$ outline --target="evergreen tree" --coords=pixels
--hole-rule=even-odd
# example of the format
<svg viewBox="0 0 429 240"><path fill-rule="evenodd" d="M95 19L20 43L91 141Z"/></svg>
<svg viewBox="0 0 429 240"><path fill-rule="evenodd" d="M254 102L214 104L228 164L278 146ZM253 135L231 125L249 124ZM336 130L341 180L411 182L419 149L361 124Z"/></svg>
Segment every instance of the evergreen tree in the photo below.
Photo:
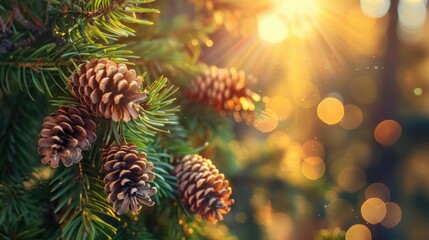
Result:
<svg viewBox="0 0 429 240"><path fill-rule="evenodd" d="M250 77L240 70L217 68L206 64L200 60L203 45L223 23L214 20L214 10L222 11L225 6L211 2L176 0L161 1L147 0L50 0L44 1L15 0L0 2L0 151L3 156L0 162L0 239L206 239L213 237L210 229L228 213L234 202L228 180L214 165L223 158L233 158L233 154L226 150L226 141L233 138L233 120L251 123L259 107L260 96L249 88ZM208 156L200 156L205 148ZM227 235L218 237L229 239Z"/></svg>

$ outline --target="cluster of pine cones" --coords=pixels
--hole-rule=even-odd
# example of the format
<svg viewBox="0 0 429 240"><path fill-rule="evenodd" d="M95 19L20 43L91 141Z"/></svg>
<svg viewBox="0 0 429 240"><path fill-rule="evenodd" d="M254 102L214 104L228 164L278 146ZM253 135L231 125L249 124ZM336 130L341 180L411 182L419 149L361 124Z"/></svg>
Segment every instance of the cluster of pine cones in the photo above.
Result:
<svg viewBox="0 0 429 240"><path fill-rule="evenodd" d="M214 107L221 114L231 113L236 121L239 122L243 121L250 125L253 122L255 113L256 105L255 103L260 101L260 96L249 88L249 85L257 80L253 76L247 75L242 71L238 71L233 68L229 69L212 66L210 68L191 82L191 87L189 97L196 102Z"/></svg>
<svg viewBox="0 0 429 240"><path fill-rule="evenodd" d="M70 88L73 95L81 103L77 107L61 107L44 119L38 143L39 154L43 155L42 164L49 164L55 168L59 166L60 160L65 167L69 167L74 163L80 162L83 157L83 151L88 150L96 140L97 124L100 118L110 119L115 122L122 121L127 122L138 117L143 110L140 104L145 101L147 97L146 93L141 92L142 78L136 74L135 69L129 69L123 64L118 64L107 59L93 59L87 63L80 65L78 70L71 75ZM107 198L113 205L119 216L129 210L138 213L143 205L151 206L155 204L151 198L158 190L149 184L155 180L154 165L148 161L146 153L140 152L134 143L120 143L104 146L102 153L103 165L101 171L105 176L104 181ZM210 161L198 155L188 155L183 158L173 171L176 175L181 199L191 210L207 220L214 222L223 219L222 214L228 213L234 200L230 199L231 189L228 182ZM249 94L244 90L238 88L230 94L234 97L238 93Z"/></svg>

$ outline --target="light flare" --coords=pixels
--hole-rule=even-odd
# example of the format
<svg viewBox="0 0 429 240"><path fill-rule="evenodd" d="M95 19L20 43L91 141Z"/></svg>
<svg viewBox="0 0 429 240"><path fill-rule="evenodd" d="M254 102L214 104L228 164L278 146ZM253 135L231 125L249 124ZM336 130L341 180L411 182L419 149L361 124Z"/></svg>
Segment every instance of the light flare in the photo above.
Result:
<svg viewBox="0 0 429 240"><path fill-rule="evenodd" d="M279 16L275 14L269 14L259 18L258 21L259 37L260 35L261 39L269 43L278 43L282 41L287 38L288 32L286 26Z"/></svg>

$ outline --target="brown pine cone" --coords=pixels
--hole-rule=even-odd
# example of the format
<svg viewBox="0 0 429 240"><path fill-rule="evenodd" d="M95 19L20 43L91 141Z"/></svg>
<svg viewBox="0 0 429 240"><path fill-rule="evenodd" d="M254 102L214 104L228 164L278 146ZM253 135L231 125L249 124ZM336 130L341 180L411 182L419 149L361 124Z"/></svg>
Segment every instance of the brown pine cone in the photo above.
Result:
<svg viewBox="0 0 429 240"><path fill-rule="evenodd" d="M153 182L156 175L152 172L153 164L146 159L146 153L142 152L138 152L137 146L129 142L127 145L118 145L116 144L104 147L102 154L104 165L101 170L101 172L107 174L104 179L105 185L104 189L108 194L108 200L113 203L113 207L117 210L117 214L120 215L130 209L137 214L142 207L141 203L151 207L155 204L150 197L156 194L157 190L155 187L151 187L148 182Z"/></svg>
<svg viewBox="0 0 429 240"><path fill-rule="evenodd" d="M238 71L234 68L228 69L213 66L204 74L199 76L191 82L190 98L197 102L212 106L221 113L232 112L235 120L239 122L243 120L250 124L253 120L255 108L255 102L260 101L260 96L252 91L248 86L248 81L255 81L252 76L246 76L243 71Z"/></svg>
<svg viewBox="0 0 429 240"><path fill-rule="evenodd" d="M117 63L104 58L102 59L93 59L87 63L79 65L79 71L75 71L72 75L71 87L72 93L80 102L86 106L99 117L103 117L107 119L111 119L116 122L121 120L127 122L138 117L141 108L140 103L146 100L147 95L140 91L142 83L142 77L136 75L135 69L127 69L127 65Z"/></svg>
<svg viewBox="0 0 429 240"><path fill-rule="evenodd" d="M180 162L173 171L176 175L182 201L189 206L191 210L203 218L212 222L223 221L223 214L227 214L230 210L234 200L229 198L232 192L229 182L225 179L224 175L220 173L214 164L210 160L198 155L186 155Z"/></svg>
<svg viewBox="0 0 429 240"><path fill-rule="evenodd" d="M82 151L90 149L96 138L96 132L98 119L95 115L91 113L83 106L77 107L61 107L55 112L46 117L44 121L38 142L38 153L45 156L41 161L44 165L50 163L51 166L55 168L59 166L59 160L61 160L64 166L68 167L75 163L79 162L82 158Z"/></svg>

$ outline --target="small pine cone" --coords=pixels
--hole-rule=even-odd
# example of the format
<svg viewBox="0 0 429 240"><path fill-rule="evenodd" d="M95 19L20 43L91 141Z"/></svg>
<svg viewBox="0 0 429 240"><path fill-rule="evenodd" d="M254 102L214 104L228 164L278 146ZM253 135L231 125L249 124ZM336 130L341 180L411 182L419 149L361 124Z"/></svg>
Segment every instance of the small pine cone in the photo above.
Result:
<svg viewBox="0 0 429 240"><path fill-rule="evenodd" d="M127 69L127 65L117 63L104 58L102 59L93 59L87 63L79 66L80 71L75 71L72 75L71 87L72 93L81 103L85 105L99 117L103 117L107 119L111 119L116 122L122 120L126 122L137 118L141 107L139 103L146 100L147 95L139 91L142 84L142 77L136 75L135 69Z"/></svg>
<svg viewBox="0 0 429 240"><path fill-rule="evenodd" d="M238 71L234 68L228 69L212 66L206 73L197 77L191 84L190 98L197 102L215 107L216 110L222 113L233 112L235 120L239 122L244 120L248 123L252 122L255 109L255 102L260 101L260 96L252 91L248 86L248 82L256 80L251 76L246 76L243 71Z"/></svg>
<svg viewBox="0 0 429 240"><path fill-rule="evenodd" d="M82 151L90 149L96 138L96 133L98 119L95 115L91 113L83 106L77 107L62 107L57 110L45 118L44 121L38 142L38 153L45 156L41 161L44 165L50 163L51 166L55 168L59 166L60 158L64 166L68 167L75 163L79 162L82 158Z"/></svg>
<svg viewBox="0 0 429 240"><path fill-rule="evenodd" d="M142 207L141 203L151 207L155 204L150 197L156 194L157 190L155 187L151 187L148 182L153 182L156 175L152 172L153 164L146 159L146 153L137 151L137 146L129 142L127 145L115 145L105 146L102 153L102 157L104 164L100 172L107 174L104 179L105 185L104 189L108 194L108 198L110 202L113 202L113 207L117 210L117 214L120 215L130 209L135 213L139 212Z"/></svg>
<svg viewBox="0 0 429 240"><path fill-rule="evenodd" d="M220 173L214 164L210 160L198 155L186 155L180 162L173 171L176 175L182 201L186 204L188 204L191 210L199 215L203 218L212 222L222 221L223 217L222 214L227 214L230 210L234 200L229 198L232 192L229 182L225 179L224 175Z"/></svg>

